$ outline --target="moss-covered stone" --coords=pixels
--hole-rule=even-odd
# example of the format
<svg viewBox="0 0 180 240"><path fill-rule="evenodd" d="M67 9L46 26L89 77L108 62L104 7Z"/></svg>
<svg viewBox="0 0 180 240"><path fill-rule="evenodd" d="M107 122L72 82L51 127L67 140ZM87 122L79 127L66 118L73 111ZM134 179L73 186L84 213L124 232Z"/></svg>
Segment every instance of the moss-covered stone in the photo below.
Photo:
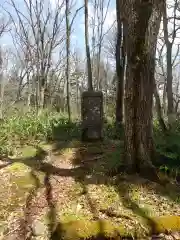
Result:
<svg viewBox="0 0 180 240"><path fill-rule="evenodd" d="M17 154L15 154L19 156L18 157L24 158L35 157L35 156L37 152L37 148L34 146L29 145L25 145L20 148L17 148ZM15 159L17 156L14 156Z"/></svg>
<svg viewBox="0 0 180 240"><path fill-rule="evenodd" d="M156 233L163 233L168 231L169 232L180 231L180 216L163 216L159 217L153 218L154 225L153 227L154 229L152 230Z"/></svg>
<svg viewBox="0 0 180 240"><path fill-rule="evenodd" d="M14 175L18 174L23 173L24 176L26 174L31 171L30 167L29 167L26 165L20 162L14 162L14 163L10 165L7 167L6 168L7 171L11 173L9 174L16 174Z"/></svg>
<svg viewBox="0 0 180 240"><path fill-rule="evenodd" d="M64 238L62 239L67 240L71 240L88 239L94 237L95 237L101 234L106 237L114 237L118 235L123 236L130 236L131 234L127 232L125 228L123 226L119 225L119 226L114 224L109 221L104 220L94 221L81 220L77 221L73 221L66 223L62 223L61 226L61 232L62 230L61 236L62 234Z"/></svg>
<svg viewBox="0 0 180 240"><path fill-rule="evenodd" d="M58 230L59 232L58 236L62 236L64 240L75 240L90 239L94 239L100 235L102 235L107 238L111 238L116 239L117 236L126 237L131 237L135 236L139 239L145 239L145 233L139 229L132 229L128 231L126 227L122 225L118 225L107 220L100 220L94 221L85 219L77 220L76 220L72 218L72 220L68 219L65 220L61 219L62 220L60 224L58 225L60 226ZM149 235L153 233L152 232L157 234L162 233L169 231L171 232L180 231L180 216L162 216L164 217L160 217L152 219L154 222L153 231L149 230ZM147 231L146 234L148 234Z"/></svg>
<svg viewBox="0 0 180 240"><path fill-rule="evenodd" d="M19 210L18 209L25 205L27 198L27 196L31 190L36 189L42 185L43 183L44 175L43 173L35 172L32 175L32 169L24 164L23 163L15 162L6 168L4 173L6 177L4 177L6 178L1 180L2 186L0 190L0 219L1 221L6 220L10 213L11 213L15 211L19 212L19 214L21 214Z"/></svg>

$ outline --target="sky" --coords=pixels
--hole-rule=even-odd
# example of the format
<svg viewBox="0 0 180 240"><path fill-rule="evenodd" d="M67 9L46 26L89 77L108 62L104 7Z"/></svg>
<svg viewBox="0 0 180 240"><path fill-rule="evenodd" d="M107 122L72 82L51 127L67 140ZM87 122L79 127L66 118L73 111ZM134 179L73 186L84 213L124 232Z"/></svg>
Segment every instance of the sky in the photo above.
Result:
<svg viewBox="0 0 180 240"><path fill-rule="evenodd" d="M84 53L85 51L84 29L84 9L81 9L78 13L74 21L73 28L72 26L71 42L71 46L74 52L77 48L79 52ZM110 0L110 4L109 5L107 15L104 24L104 32L108 32L106 31L111 27L114 22L116 17L115 0ZM13 43L12 41L11 34L9 33L4 33L0 40L0 43L3 48L8 48L13 47ZM14 13L11 6L7 2L11 0L3 0L1 4L0 5L2 8L0 8L0 13L7 15L6 11L11 12L11 14L15 14ZM84 5L84 1L82 0L73 0L73 5L74 5L71 11L71 16L73 16L77 9ZM23 0L14 0L14 1L18 7L19 11L21 11L24 13L25 6ZM93 10L92 1L90 0L89 3L89 20L91 23L91 18L93 15ZM104 0L104 11L106 12L108 0ZM56 5L56 1L58 0L49 0L54 8ZM91 40L92 29L89 26L89 39Z"/></svg>
<svg viewBox="0 0 180 240"><path fill-rule="evenodd" d="M84 26L84 9L81 9L78 13L75 19L72 29L73 30L71 36L71 48L72 52L76 52L77 51L84 59L85 55L85 49ZM110 0L110 2L108 9L106 18L104 24L104 32L107 32L112 26L116 18L116 1L114 0ZM0 38L0 45L3 46L3 49L8 49L13 48L13 43L10 32L9 32L2 35L4 36ZM12 12L10 13L14 15L16 14L12 11L12 7L7 2L11 0L1 0L0 7L0 15L5 14L7 15L6 11ZM71 10L71 19L75 13L77 9L83 6L84 2L84 0L71 0L69 1L73 1L73 7ZM22 11L25 15L25 9L24 0L14 0L15 3L20 11ZM173 54L175 55L176 53L178 44L180 44L180 31L179 31L173 47ZM89 24L90 24L91 23L91 19L93 15L93 6L92 1L95 1L93 0L89 0ZM52 8L56 8L55 7L58 0L48 0L52 3ZM105 13L107 8L108 2L109 0L104 0L104 11ZM92 29L89 25L89 39L91 42L92 36ZM172 8L168 8L168 16L172 16L173 12ZM169 4L173 4L171 3L175 0L167 0L168 5ZM172 24L169 24L169 30L171 33L172 29ZM158 47L160 47L161 42L159 39L158 43ZM166 48L165 47L163 52L165 55L166 49ZM162 28L162 23L161 25L161 30ZM60 0L58 1L62 1L64 0Z"/></svg>

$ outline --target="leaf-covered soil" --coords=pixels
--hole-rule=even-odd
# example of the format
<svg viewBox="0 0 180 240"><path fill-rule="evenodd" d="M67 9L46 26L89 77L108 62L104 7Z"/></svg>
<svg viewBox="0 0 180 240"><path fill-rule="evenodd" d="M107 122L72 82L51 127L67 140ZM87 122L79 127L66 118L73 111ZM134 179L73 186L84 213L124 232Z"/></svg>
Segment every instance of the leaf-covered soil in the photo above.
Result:
<svg viewBox="0 0 180 240"><path fill-rule="evenodd" d="M36 146L27 146L17 149L17 155L6 158L2 158L0 162L0 172L1 176L0 181L1 186L0 191L0 239L6 240L11 239L25 240L26 239L42 240L55 239L122 239L152 239L180 239L180 187L177 183L170 181L161 185L136 176L129 176L121 174L116 175L109 170L113 163L114 159L113 153L120 149L120 142L111 142L91 144L84 144L75 141L71 142L54 143L50 144L40 143Z"/></svg>

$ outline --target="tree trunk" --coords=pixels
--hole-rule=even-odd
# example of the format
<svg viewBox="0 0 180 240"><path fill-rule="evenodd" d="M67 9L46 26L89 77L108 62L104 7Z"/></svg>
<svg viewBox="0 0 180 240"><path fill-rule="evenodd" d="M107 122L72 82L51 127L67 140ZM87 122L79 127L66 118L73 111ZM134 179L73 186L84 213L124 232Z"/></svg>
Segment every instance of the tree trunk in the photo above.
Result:
<svg viewBox="0 0 180 240"><path fill-rule="evenodd" d="M44 107L45 93L45 89L44 84L42 87L41 85L40 94L40 101L39 105L40 109L40 112L42 112L42 110Z"/></svg>
<svg viewBox="0 0 180 240"><path fill-rule="evenodd" d="M67 96L66 96L67 103L68 119L70 123L71 120L71 116L70 99L69 82L69 60L70 44L70 33L69 16L69 0L66 0L66 85L67 83L66 88L66 92Z"/></svg>
<svg viewBox="0 0 180 240"><path fill-rule="evenodd" d="M157 116L159 124L163 132L166 132L167 129L164 121L162 111L160 99L157 88L156 83L154 86L154 93L155 101Z"/></svg>
<svg viewBox="0 0 180 240"><path fill-rule="evenodd" d="M38 112L41 113L45 106L45 94L47 82L47 80L44 75L44 72L41 68L41 74L39 78L39 84L40 82L39 86L40 84L39 88L40 86L39 101L39 108Z"/></svg>
<svg viewBox="0 0 180 240"><path fill-rule="evenodd" d="M160 4L161 1L155 2L143 1L122 0L122 4L121 8L128 21L127 36L127 46L126 50L127 56L126 85L125 83L125 155L127 170L130 171L135 171L142 174L154 173L154 171L148 171L153 168L152 160L154 155L154 149L152 137L152 106L153 102L154 80L155 60L155 56L157 37L159 29L161 17Z"/></svg>
<svg viewBox="0 0 180 240"><path fill-rule="evenodd" d="M88 77L88 90L92 91L93 90L92 77L91 59L90 54L89 44L89 40L88 33L89 35L88 28L88 0L84 0L85 8L85 36L86 52L87 61Z"/></svg>
<svg viewBox="0 0 180 240"><path fill-rule="evenodd" d="M167 97L166 99L167 94L166 87L166 78L165 81L163 89L163 114L166 118L167 114L167 106L166 101Z"/></svg>
<svg viewBox="0 0 180 240"><path fill-rule="evenodd" d="M4 90L5 86L4 77L2 72L0 72L0 79L1 77L0 82L0 120L3 119L3 110L4 96Z"/></svg>
<svg viewBox="0 0 180 240"><path fill-rule="evenodd" d="M27 101L27 106L28 110L30 110L31 104L32 89L31 86L30 81L29 74L28 72L27 77L28 90Z"/></svg>
<svg viewBox="0 0 180 240"><path fill-rule="evenodd" d="M166 88L167 94L168 104L167 111L169 127L174 121L174 115L173 98L172 83L173 79L172 70L172 42L170 42L168 34L168 23L166 6L166 2L164 2L163 7L163 21L164 37L166 48L166 58L167 66L166 70L167 74L167 84Z"/></svg>
<svg viewBox="0 0 180 240"><path fill-rule="evenodd" d="M117 81L116 100L116 123L117 125L121 125L123 122L123 107L124 89L124 83L125 57L124 45L124 41L122 41L122 37L124 40L124 36L122 33L122 25L120 13L120 4L119 0L116 0L116 6L117 24L117 31L116 50L116 71Z"/></svg>

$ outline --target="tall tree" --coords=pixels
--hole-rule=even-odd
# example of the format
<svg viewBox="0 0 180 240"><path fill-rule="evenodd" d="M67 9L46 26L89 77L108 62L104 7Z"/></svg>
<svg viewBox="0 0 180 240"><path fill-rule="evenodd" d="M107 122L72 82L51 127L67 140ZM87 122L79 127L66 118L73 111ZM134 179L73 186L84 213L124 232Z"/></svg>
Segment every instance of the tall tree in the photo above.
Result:
<svg viewBox="0 0 180 240"><path fill-rule="evenodd" d="M173 91L173 70L172 51L174 42L176 37L176 33L179 28L176 27L176 13L178 6L178 0L175 0L174 4L173 15L173 30L172 34L169 39L168 25L167 9L166 2L167 1L164 1L163 8L163 24L164 36L164 40L166 47L166 65L167 83L166 87L167 93L168 107L167 111L168 117L168 122L170 126L174 121L175 114L174 116ZM172 40L170 40L171 37Z"/></svg>
<svg viewBox="0 0 180 240"><path fill-rule="evenodd" d="M70 14L71 8L69 2L69 0L66 0L66 14L65 12L66 18L66 68L65 72L66 78L66 93L67 107L68 117L69 123L71 120L71 107L70 103L71 99L71 94L70 89L69 89L71 85L70 80L70 40L72 28L74 21L78 13L83 7L83 6L77 9L76 9L75 13L72 18L71 23L70 20Z"/></svg>
<svg viewBox="0 0 180 240"><path fill-rule="evenodd" d="M84 14L85 18L85 38L86 52L87 62L88 78L88 90L92 91L93 90L92 77L91 59L90 53L89 40L88 21L88 0L84 0L84 4L85 12Z"/></svg>
<svg viewBox="0 0 180 240"><path fill-rule="evenodd" d="M38 109L42 109L45 105L45 97L47 90L48 78L53 61L53 55L54 51L58 49L64 40L64 36L63 31L64 26L62 24L64 19L64 15L63 11L64 7L64 1L60 4L58 0L53 8L51 1L39 0L35 1L31 0L23 0L24 10L24 14L15 0L10 0L10 4L15 13L15 17L11 10L6 12L8 12L13 23L15 32L16 44L22 46L23 53L25 46L25 59L28 55L28 64L25 65L28 69L30 64L32 74L34 75L32 85L34 85L35 90L36 94L36 105ZM16 26L18 21L18 27Z"/></svg>
<svg viewBox="0 0 180 240"><path fill-rule="evenodd" d="M159 122L159 124L163 132L165 133L167 129L166 126L166 125L164 121L162 112L161 103L157 87L156 82L154 85L154 91L155 103L157 115L157 118Z"/></svg>
<svg viewBox="0 0 180 240"><path fill-rule="evenodd" d="M155 59L156 46L161 17L161 5L163 0L152 1L154 0L147 1L137 0L121 0L120 6L122 17L127 23L126 43L127 43L126 51L127 55L127 64L125 90L125 156L127 168L130 171L135 171L142 174L151 173L150 168L154 170L152 162L154 152L152 134L152 107L153 101L154 81Z"/></svg>
<svg viewBox="0 0 180 240"><path fill-rule="evenodd" d="M116 68L117 86L116 107L116 123L121 125L123 121L123 107L124 89L124 81L125 63L125 58L124 43L123 38L124 40L123 31L125 26L124 25L122 30L122 24L120 10L120 1L118 0L116 0L116 10L117 26L117 30L116 49Z"/></svg>
<svg viewBox="0 0 180 240"><path fill-rule="evenodd" d="M163 8L163 22L164 34L164 38L167 50L166 56L167 64L167 85L166 90L167 90L168 108L168 112L167 110L168 116L168 120L169 124L172 122L171 117L172 119L173 111L173 100L172 83L173 78L172 73L172 47L173 43L171 42L170 42L168 34L168 21L167 16L166 1L164 1Z"/></svg>
<svg viewBox="0 0 180 240"><path fill-rule="evenodd" d="M71 117L70 100L70 96L69 85L70 87L69 80L69 70L70 72L69 65L69 61L70 45L70 31L69 14L69 0L66 0L66 82L67 86L66 90L67 98L67 104L68 116L69 122L71 121Z"/></svg>

